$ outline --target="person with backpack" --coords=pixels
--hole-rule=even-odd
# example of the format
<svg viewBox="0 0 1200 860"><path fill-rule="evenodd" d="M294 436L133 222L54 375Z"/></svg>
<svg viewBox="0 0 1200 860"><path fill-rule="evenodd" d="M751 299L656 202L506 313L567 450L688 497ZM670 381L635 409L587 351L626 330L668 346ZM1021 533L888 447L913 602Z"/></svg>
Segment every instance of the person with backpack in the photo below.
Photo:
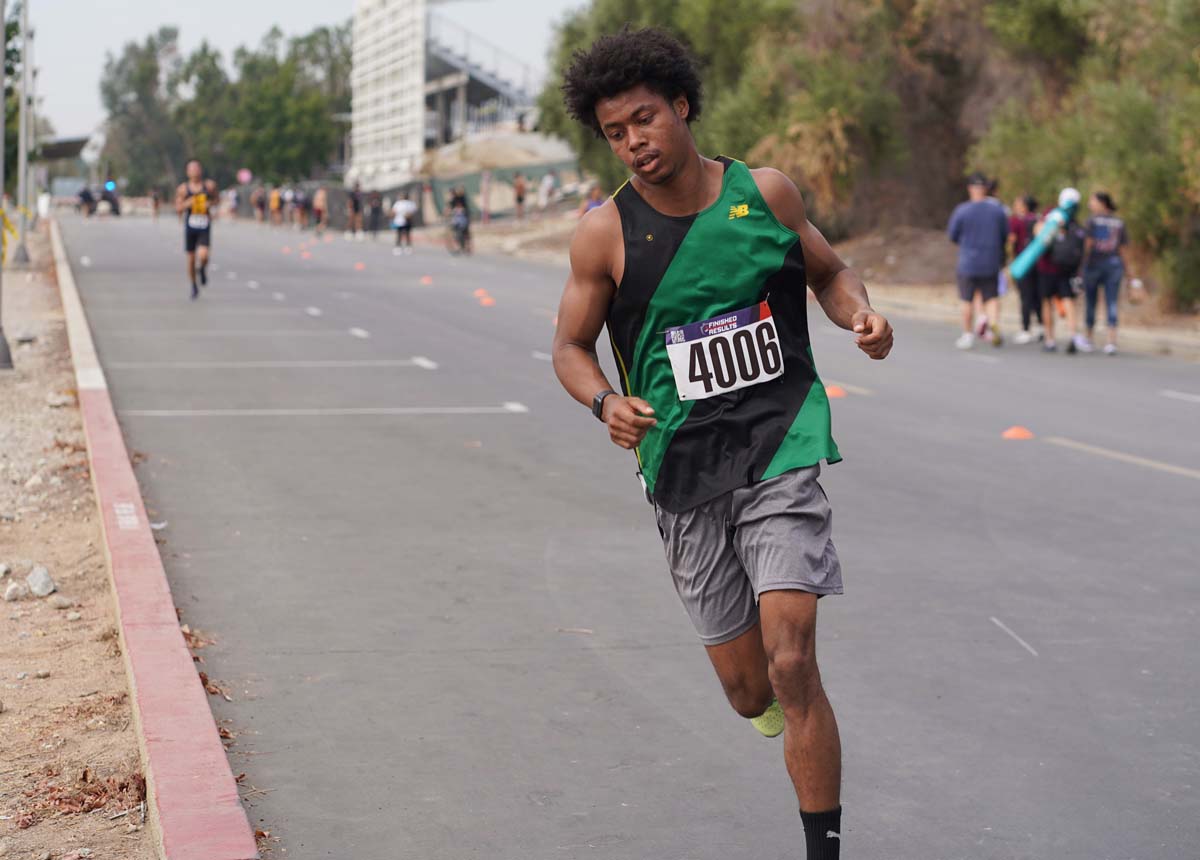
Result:
<svg viewBox="0 0 1200 860"><path fill-rule="evenodd" d="M1092 351L1098 293L1103 286L1107 315L1107 341L1103 349L1106 355L1116 355L1117 349L1118 301L1121 283L1127 269L1124 250L1127 244L1127 235L1124 221L1115 214L1117 207L1110 194L1103 190L1092 193L1088 203L1091 216L1084 227L1086 238L1083 262L1086 330L1086 351Z"/></svg>
<svg viewBox="0 0 1200 860"><path fill-rule="evenodd" d="M1066 320L1067 338L1067 352L1088 351L1086 339L1078 332L1075 298L1077 286L1081 286L1079 272L1084 258L1085 236L1083 228L1074 217L1081 195L1075 188L1063 188L1058 199L1058 208L1068 213L1068 217L1059 229L1048 249L1036 263L1039 300L1042 304L1042 316L1045 332L1043 351L1057 352L1055 336L1056 315ZM1042 228L1043 222L1039 222L1034 231L1035 236ZM1043 215L1043 220L1054 210L1048 209Z"/></svg>

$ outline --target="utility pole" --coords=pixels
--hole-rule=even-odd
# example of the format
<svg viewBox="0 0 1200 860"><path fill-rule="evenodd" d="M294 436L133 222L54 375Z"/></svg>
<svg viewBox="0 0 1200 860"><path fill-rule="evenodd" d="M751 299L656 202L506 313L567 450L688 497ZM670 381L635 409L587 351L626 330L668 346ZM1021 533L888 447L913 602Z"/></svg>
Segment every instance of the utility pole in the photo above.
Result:
<svg viewBox="0 0 1200 860"><path fill-rule="evenodd" d="M26 245L28 178L28 160L30 73L29 53L30 37L28 18L29 0L21 0L21 89L19 123L18 168L18 180L17 203L19 210L17 245L14 250L13 263L17 265L29 265L30 259Z"/></svg>
<svg viewBox="0 0 1200 860"><path fill-rule="evenodd" d="M13 369L12 356L6 339L3 332L2 301L3 262L0 258L0 371ZM3 141L5 140L4 124L6 111L0 108L0 210L4 209L2 203L3 198L5 161ZM0 53L6 54L7 44L7 34L5 12L5 0L0 0L0 28L3 28L4 37L0 39ZM6 56L0 59L0 95L5 91L5 74ZM4 229L0 224L0 230Z"/></svg>

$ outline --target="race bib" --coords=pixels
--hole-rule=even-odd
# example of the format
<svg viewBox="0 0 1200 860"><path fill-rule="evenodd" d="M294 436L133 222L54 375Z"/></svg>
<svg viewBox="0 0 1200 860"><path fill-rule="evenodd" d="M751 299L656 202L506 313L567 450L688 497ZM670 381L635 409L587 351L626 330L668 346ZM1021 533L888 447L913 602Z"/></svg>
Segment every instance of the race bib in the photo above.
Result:
<svg viewBox="0 0 1200 860"><path fill-rule="evenodd" d="M700 400L762 383L782 376L784 368L781 346L768 303L764 302L700 322L672 328L666 331L666 345L680 400Z"/></svg>
<svg viewBox="0 0 1200 860"><path fill-rule="evenodd" d="M188 215L187 226L193 229L199 230L208 229L210 225L209 216L205 214L197 214L193 213Z"/></svg>

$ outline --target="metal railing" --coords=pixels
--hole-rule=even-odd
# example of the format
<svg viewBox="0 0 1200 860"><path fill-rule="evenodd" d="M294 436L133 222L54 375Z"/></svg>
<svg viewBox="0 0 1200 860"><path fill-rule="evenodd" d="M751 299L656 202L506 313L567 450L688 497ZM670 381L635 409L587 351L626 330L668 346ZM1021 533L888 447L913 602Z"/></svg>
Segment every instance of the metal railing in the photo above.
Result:
<svg viewBox="0 0 1200 860"><path fill-rule="evenodd" d="M430 11L427 15L426 38L446 52L508 84L520 92L528 99L532 99L538 80L533 68L511 52L475 34L458 24Z"/></svg>

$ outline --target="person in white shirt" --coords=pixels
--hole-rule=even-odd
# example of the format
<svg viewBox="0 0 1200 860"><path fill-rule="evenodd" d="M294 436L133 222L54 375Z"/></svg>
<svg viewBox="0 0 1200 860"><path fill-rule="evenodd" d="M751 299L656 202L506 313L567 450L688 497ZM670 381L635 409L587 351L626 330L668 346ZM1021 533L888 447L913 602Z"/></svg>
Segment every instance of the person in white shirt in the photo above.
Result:
<svg viewBox="0 0 1200 860"><path fill-rule="evenodd" d="M402 191L392 207L392 225L396 233L396 241L393 253L396 255L412 253L412 240L411 233L413 217L418 209L417 204L409 198L408 191Z"/></svg>

